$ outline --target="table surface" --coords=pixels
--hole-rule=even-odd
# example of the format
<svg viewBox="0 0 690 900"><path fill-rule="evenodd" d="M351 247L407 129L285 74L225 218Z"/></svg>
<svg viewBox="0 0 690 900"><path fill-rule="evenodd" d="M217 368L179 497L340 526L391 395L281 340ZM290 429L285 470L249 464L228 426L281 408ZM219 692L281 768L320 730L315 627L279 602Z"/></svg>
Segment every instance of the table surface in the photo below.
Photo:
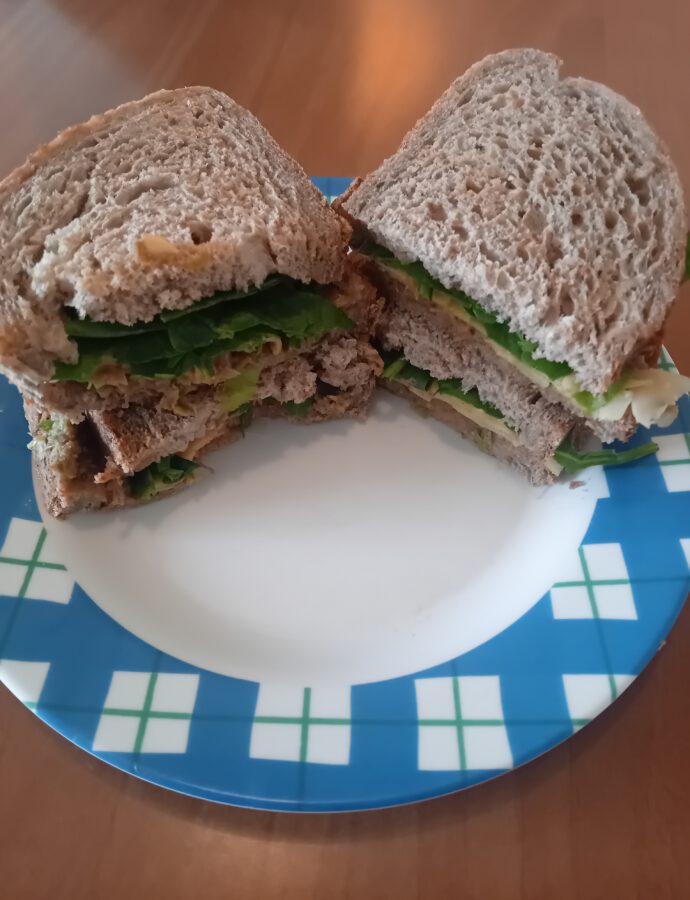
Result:
<svg viewBox="0 0 690 900"><path fill-rule="evenodd" d="M224 808L166 792L119 773L66 743L0 688L0 895L4 898L189 898L390 898L560 898L676 898L688 896L690 821L690 653L690 610L685 610L663 651L614 707L570 741L523 769L464 793L405 808L359 814L292 816ZM685 0L335 0L255 0L251 3L118 0L0 0L0 119L4 124L0 163L3 175L63 126L158 88L200 83L220 88L254 111L284 147L313 175L365 173L394 150L403 134L457 74L486 53L512 46L537 46L560 54L568 71L604 81L639 104L670 147L686 187L690 187L690 54L690 4ZM669 325L667 344L680 365L690 372L690 290L686 288Z"/></svg>

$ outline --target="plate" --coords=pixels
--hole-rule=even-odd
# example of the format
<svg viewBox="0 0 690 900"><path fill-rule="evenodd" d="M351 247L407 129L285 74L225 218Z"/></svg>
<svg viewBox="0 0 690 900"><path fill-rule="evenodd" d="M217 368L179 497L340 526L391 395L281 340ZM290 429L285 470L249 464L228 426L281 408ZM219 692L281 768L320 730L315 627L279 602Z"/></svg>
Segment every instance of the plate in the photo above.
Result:
<svg viewBox="0 0 690 900"><path fill-rule="evenodd" d="M52 521L36 502L21 404L16 390L2 380L0 387L0 679L34 713L74 743L116 767L165 787L214 801L274 810L329 811L377 808L420 800L471 786L525 763L572 735L619 696L663 644L690 586L690 409L687 397L673 426L652 430L660 452L631 466L588 470L576 483L535 490L517 474L476 450L442 425L419 418L401 401L382 393L367 424L338 421L313 428L277 421L258 422L241 443L210 458L211 473L191 490L146 508ZM348 181L316 180L326 195L338 193Z"/></svg>

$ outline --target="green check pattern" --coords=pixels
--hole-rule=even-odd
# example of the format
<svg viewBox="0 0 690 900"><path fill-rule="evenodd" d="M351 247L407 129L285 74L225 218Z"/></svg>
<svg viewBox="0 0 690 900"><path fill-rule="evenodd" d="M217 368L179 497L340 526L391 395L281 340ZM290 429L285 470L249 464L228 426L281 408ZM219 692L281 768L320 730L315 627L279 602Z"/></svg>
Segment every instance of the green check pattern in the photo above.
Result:
<svg viewBox="0 0 690 900"><path fill-rule="evenodd" d="M107 752L146 753L186 753L189 732L199 681L199 675L173 674L162 674L158 672L127 672L115 671L113 676L93 741L93 750Z"/></svg>
<svg viewBox="0 0 690 900"><path fill-rule="evenodd" d="M41 523L14 517L11 522L4 542L0 552L0 594L23 599L45 600L60 603L69 603L74 583L65 566L53 558L51 551L49 538L45 528Z"/></svg>
<svg viewBox="0 0 690 900"><path fill-rule="evenodd" d="M569 674L563 675L563 684L567 703L574 731L578 730L594 718L620 695L630 684L635 676L631 674L621 674L603 673L601 674Z"/></svg>
<svg viewBox="0 0 690 900"><path fill-rule="evenodd" d="M577 558L573 560L566 578L554 584L550 592L553 616L557 619L637 619L637 612L627 569L620 544L609 543L582 545L577 549Z"/></svg>
<svg viewBox="0 0 690 900"><path fill-rule="evenodd" d="M627 590L628 572L599 571L595 551L583 546L585 568L577 547L558 573L559 589L576 591L587 622L555 619L551 594L539 599L529 613L486 644L423 672L407 673L372 684L363 684L344 691L324 690L316 679L293 688L255 683L192 667L160 651L115 624L84 592L74 592L67 572L51 550L52 526L25 520L37 516L21 405L15 390L0 378L0 443L5 444L0 573L0 680L41 718L80 747L161 786L212 800L262 808L319 811L382 807L480 783L509 764L524 764L553 746L611 702L657 649L681 608L690 577L690 493L682 480L689 469L687 439L671 431L690 431L690 400L682 399L680 419L660 437L661 466L654 457L612 473L597 469L597 495L609 498L595 507L588 534L619 543L633 573L638 621L607 622L607 590ZM654 540L654 552L637 554L644 528ZM345 189L344 179L323 182L329 196ZM328 759L337 764L310 766Z"/></svg>
<svg viewBox="0 0 690 900"><path fill-rule="evenodd" d="M662 370L667 371L677 372L678 370L673 361L665 349L663 348L658 362L657 367Z"/></svg>
<svg viewBox="0 0 690 900"><path fill-rule="evenodd" d="M418 715L418 765L420 770L494 770L512 768L513 759L503 715L499 676L457 676L451 677L417 679L415 683Z"/></svg>
<svg viewBox="0 0 690 900"><path fill-rule="evenodd" d="M335 765L347 765L349 761L351 724L349 689L340 691L309 687L294 689L261 684L252 726L250 756L259 759L317 763Z"/></svg>

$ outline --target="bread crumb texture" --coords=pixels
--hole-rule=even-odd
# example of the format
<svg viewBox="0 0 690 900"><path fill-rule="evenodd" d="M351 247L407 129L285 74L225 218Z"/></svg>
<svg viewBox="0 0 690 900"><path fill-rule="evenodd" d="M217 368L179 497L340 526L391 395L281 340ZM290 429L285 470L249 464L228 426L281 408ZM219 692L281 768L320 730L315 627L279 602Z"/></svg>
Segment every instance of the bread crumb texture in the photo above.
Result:
<svg viewBox="0 0 690 900"><path fill-rule="evenodd" d="M342 203L345 213L404 261L418 260L447 287L463 290L537 343L547 358L569 363L583 387L596 393L606 390L622 368L662 328L677 292L682 270L686 232L684 200L678 174L666 150L637 108L605 86L579 78L560 78L558 58L535 50L512 50L486 58L458 78L404 139L398 151L352 190Z"/></svg>
<svg viewBox="0 0 690 900"><path fill-rule="evenodd" d="M56 356L68 361L75 355L62 326L59 310L66 305L93 319L128 323L151 320L160 310L181 308L220 289L244 289L277 272L305 282L331 283L341 276L349 232L297 163L282 150L253 115L225 95L209 88L194 87L157 93L115 109L66 130L40 149L0 184L0 368L19 376L49 375Z"/></svg>

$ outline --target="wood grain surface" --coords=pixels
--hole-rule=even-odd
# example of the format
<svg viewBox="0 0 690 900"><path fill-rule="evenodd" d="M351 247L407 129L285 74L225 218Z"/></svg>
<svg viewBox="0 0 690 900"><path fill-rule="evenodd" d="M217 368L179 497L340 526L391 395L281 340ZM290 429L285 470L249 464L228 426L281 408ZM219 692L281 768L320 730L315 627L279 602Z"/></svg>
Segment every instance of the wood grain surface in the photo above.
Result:
<svg viewBox="0 0 690 900"><path fill-rule="evenodd" d="M690 611L684 612L662 652L612 709L567 743L519 771L461 794L406 808L364 814L291 816L224 808L168 793L115 771L66 743L0 688L0 899L97 900L101 898L282 898L286 900L454 898L579 900L629 898L673 900L690 896ZM687 189L690 183L690 5L686 0L265 0L223 2L56 0L0 0L0 169L5 173L63 126L157 88L204 83L223 89L256 113L274 135L313 174L355 174L367 171L394 149L405 131L459 72L486 53L511 46L537 46L560 54L568 71L605 81L639 104L670 147ZM690 293L686 287L670 323L667 343L680 365L690 372Z"/></svg>

